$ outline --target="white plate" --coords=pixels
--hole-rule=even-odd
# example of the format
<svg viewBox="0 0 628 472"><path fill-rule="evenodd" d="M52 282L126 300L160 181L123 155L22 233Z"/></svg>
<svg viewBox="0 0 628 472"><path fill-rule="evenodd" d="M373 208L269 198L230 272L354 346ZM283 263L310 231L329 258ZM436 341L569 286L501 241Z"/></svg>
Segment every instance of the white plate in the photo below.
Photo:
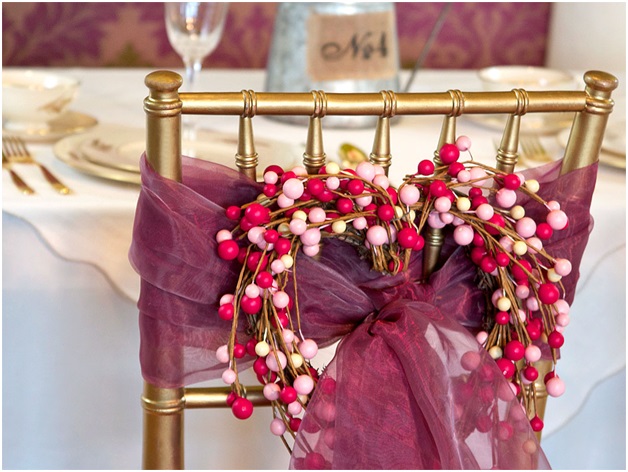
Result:
<svg viewBox="0 0 628 472"><path fill-rule="evenodd" d="M41 142L43 143L56 141L70 135L73 135L87 130L96 126L98 122L95 117L78 112L70 110L59 117L47 123L47 127L37 128L13 128L10 123L3 123L3 130L7 135L11 135L19 137L29 142Z"/></svg>
<svg viewBox="0 0 628 472"><path fill-rule="evenodd" d="M114 125L101 125L83 134L67 137L54 145L54 154L63 162L83 172L106 179L140 184L139 167L140 157L145 149L145 130ZM227 166L235 169L235 155L237 148L237 136L200 129L198 133L198 140L193 143L184 141L182 145L184 154ZM258 176L267 165L275 164L285 167L292 167L299 163L303 150L298 146L288 143L265 139L256 139L255 144L256 150L259 155Z"/></svg>
<svg viewBox="0 0 628 472"><path fill-rule="evenodd" d="M600 163L613 167L624 169L626 168L626 153L625 122L619 122L608 125L603 141L601 152L599 158ZM557 135L558 143L564 148L566 147L571 129L567 129Z"/></svg>

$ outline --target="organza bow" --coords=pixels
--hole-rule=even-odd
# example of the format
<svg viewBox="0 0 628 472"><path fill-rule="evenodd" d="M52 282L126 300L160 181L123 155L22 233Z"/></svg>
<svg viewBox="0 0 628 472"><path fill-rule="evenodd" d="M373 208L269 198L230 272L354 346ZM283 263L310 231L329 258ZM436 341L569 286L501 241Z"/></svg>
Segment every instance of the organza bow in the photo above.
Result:
<svg viewBox="0 0 628 472"><path fill-rule="evenodd" d="M548 468L548 464L522 408L496 364L478 343L473 335L481 326L486 300L474 280L476 270L462 249L447 244L443 250L445 263L426 284L420 284L421 254L414 255L408 269L394 276L384 276L371 270L367 262L340 240L326 241L319 260L303 256L297 275L302 331L324 347L342 339L332 362L325 369L299 429L291 461L292 468L377 469ZM226 207L253 201L261 190L261 186L220 165L184 158L182 185L158 176L142 158L142 190L139 198L130 259L143 280L140 300L141 362L144 379L158 387L173 388L219 377L223 369L215 358L215 350L228 339L230 326L216 316L219 298L233 288L239 273L238 265L216 258L215 232L232 224L225 216ZM570 216L570 227L545 247L556 256L572 260L572 274L563 280L566 300L572 303L579 263L593 223L588 211L597 168L596 164L558 178L559 163L528 172L543 184L541 193L559 199Z"/></svg>

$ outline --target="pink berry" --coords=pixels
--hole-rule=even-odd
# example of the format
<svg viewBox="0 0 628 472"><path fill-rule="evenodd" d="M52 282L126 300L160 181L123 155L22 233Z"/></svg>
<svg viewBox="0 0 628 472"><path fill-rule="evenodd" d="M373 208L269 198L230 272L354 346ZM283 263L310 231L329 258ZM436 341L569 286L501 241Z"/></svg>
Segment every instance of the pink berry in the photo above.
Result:
<svg viewBox="0 0 628 472"><path fill-rule="evenodd" d="M542 354L540 349L538 346L531 344L525 348L525 352L524 356L527 361L530 362L536 362L540 359Z"/></svg>
<svg viewBox="0 0 628 472"><path fill-rule="evenodd" d="M318 346L316 342L311 339L305 339L298 344L298 349L302 356L306 359L311 359L315 357L318 351Z"/></svg>
<svg viewBox="0 0 628 472"><path fill-rule="evenodd" d="M241 419L247 419L252 415L253 411L253 404L247 399L240 397L233 402L231 407L233 413L236 418Z"/></svg>
<svg viewBox="0 0 628 472"><path fill-rule="evenodd" d="M388 239L388 235L384 227L377 225L373 225L367 230L366 237L368 241L371 245L377 246L381 246L385 244Z"/></svg>
<svg viewBox="0 0 628 472"><path fill-rule="evenodd" d="M236 241L232 240L225 240L218 244L218 254L221 259L226 260L233 260L237 258L239 251L239 247Z"/></svg>
<svg viewBox="0 0 628 472"><path fill-rule="evenodd" d="M569 260L565 259L557 258L555 261L554 269L557 274L561 276L566 276L570 274L572 269L572 266Z"/></svg>
<svg viewBox="0 0 628 472"><path fill-rule="evenodd" d="M471 142L470 138L464 135L460 135L456 140L455 146L460 150L458 151L467 151L471 146Z"/></svg>
<svg viewBox="0 0 628 472"><path fill-rule="evenodd" d="M454 240L458 245L465 246L470 244L473 240L474 236L474 232L471 226L465 224L458 226L454 229L453 234Z"/></svg>
<svg viewBox="0 0 628 472"><path fill-rule="evenodd" d="M375 175L375 167L369 162L363 161L355 168L357 175L370 182L372 181Z"/></svg>
<svg viewBox="0 0 628 472"><path fill-rule="evenodd" d="M289 303L290 299L289 295L283 291L278 291L273 294L273 299L272 297L273 304L277 309L281 309L287 307Z"/></svg>
<svg viewBox="0 0 628 472"><path fill-rule="evenodd" d="M518 285L515 290L515 293L517 297L523 300L523 299L527 299L530 293L529 287L525 285Z"/></svg>
<svg viewBox="0 0 628 472"><path fill-rule="evenodd" d="M468 351L463 354L461 358L461 366L468 371L472 371L476 369L479 365L481 361L480 355L476 352L472 351Z"/></svg>
<svg viewBox="0 0 628 472"><path fill-rule="evenodd" d="M293 382L293 387L298 394L307 395L313 391L314 387L314 382L312 378L307 375L303 374L296 377Z"/></svg>
<svg viewBox="0 0 628 472"><path fill-rule="evenodd" d="M485 221L489 221L494 215L495 213L493 208L490 204L486 203L483 203L478 206L476 210L476 215L481 219Z"/></svg>
<svg viewBox="0 0 628 472"><path fill-rule="evenodd" d="M440 148L439 152L439 156L441 160L444 164L450 164L458 160L460 155L460 151L456 145L447 143Z"/></svg>
<svg viewBox="0 0 628 472"><path fill-rule="evenodd" d="M499 206L503 208L510 208L515 204L517 200L517 196L515 191L505 188L501 188L496 194L496 201Z"/></svg>
<svg viewBox="0 0 628 472"><path fill-rule="evenodd" d="M449 198L444 196L439 196L434 202L434 208L439 212L448 212L451 208L451 202Z"/></svg>
<svg viewBox="0 0 628 472"><path fill-rule="evenodd" d="M270 426L270 430L272 434L277 436L281 436L285 433L286 429L286 426L284 422L279 418L275 418L271 421Z"/></svg>
<svg viewBox="0 0 628 472"><path fill-rule="evenodd" d="M534 235L536 230L536 223L532 218L528 217L524 217L517 221L515 228L517 232L520 236L524 238L528 238Z"/></svg>
<svg viewBox="0 0 628 472"><path fill-rule="evenodd" d="M400 190L398 194L400 199L402 203L409 206L413 205L417 203L420 197L420 192L418 188L412 184L408 184L403 186Z"/></svg>
<svg viewBox="0 0 628 472"><path fill-rule="evenodd" d="M228 346L226 345L221 345L216 351L216 357L219 362L223 363L227 363L230 359L229 355Z"/></svg>
<svg viewBox="0 0 628 472"><path fill-rule="evenodd" d="M565 386L563 381L559 377L555 376L546 381L546 387L548 394L553 397L558 397L562 395L565 391Z"/></svg>
<svg viewBox="0 0 628 472"><path fill-rule="evenodd" d="M286 356L283 352L279 351L271 351L266 357L266 363L271 372L277 372L281 371L285 368L287 364L287 360Z"/></svg>
<svg viewBox="0 0 628 472"><path fill-rule="evenodd" d="M561 210L553 210L548 213L546 220L548 224L555 230L561 230L565 228L568 223L568 219L565 213Z"/></svg>
<svg viewBox="0 0 628 472"><path fill-rule="evenodd" d="M306 230L303 234L300 235L300 239L303 244L307 246L312 246L316 245L320 242L321 238L321 234L320 229L316 228L311 228Z"/></svg>

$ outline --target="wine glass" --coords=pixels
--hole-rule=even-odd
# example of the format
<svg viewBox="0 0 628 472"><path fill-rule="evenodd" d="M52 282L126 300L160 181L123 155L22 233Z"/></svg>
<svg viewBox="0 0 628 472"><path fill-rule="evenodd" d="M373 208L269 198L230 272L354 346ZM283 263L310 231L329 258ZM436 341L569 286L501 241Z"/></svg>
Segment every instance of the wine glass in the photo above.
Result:
<svg viewBox="0 0 628 472"><path fill-rule="evenodd" d="M202 67L202 60L215 49L222 35L229 3L220 2L170 2L165 4L165 19L168 38L172 46L181 57L185 67L187 83L187 88L192 89L195 83L195 79Z"/></svg>
<svg viewBox="0 0 628 472"><path fill-rule="evenodd" d="M222 35L229 4L224 2L167 2L165 6L165 21L168 38L170 43L174 49L181 57L185 67L186 83L184 87L189 91L194 91L195 81L201 70L203 60L216 48ZM196 127L192 117L185 117L190 119L184 122L184 132L191 141L196 139Z"/></svg>

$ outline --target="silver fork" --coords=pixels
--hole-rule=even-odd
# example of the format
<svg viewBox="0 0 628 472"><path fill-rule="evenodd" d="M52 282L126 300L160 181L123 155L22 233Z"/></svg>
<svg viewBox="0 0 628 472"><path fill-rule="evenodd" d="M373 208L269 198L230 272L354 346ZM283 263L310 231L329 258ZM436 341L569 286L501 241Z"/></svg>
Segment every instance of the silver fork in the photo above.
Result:
<svg viewBox="0 0 628 472"><path fill-rule="evenodd" d="M540 163L548 163L554 161L553 157L546 151L538 137L534 136L523 136L520 138L521 156L524 160Z"/></svg>
<svg viewBox="0 0 628 472"><path fill-rule="evenodd" d="M11 164L8 160L3 151L2 156L2 167L7 170L10 174L12 180L15 185L21 193L28 195L34 194L35 192L31 187L27 185L19 175L11 168Z"/></svg>
<svg viewBox="0 0 628 472"><path fill-rule="evenodd" d="M42 172L45 178L56 191L64 196L73 193L69 188L55 177L46 167L35 160L28 150L25 144L20 138L11 136L2 138L2 148L3 152L11 163L20 163L37 165Z"/></svg>

